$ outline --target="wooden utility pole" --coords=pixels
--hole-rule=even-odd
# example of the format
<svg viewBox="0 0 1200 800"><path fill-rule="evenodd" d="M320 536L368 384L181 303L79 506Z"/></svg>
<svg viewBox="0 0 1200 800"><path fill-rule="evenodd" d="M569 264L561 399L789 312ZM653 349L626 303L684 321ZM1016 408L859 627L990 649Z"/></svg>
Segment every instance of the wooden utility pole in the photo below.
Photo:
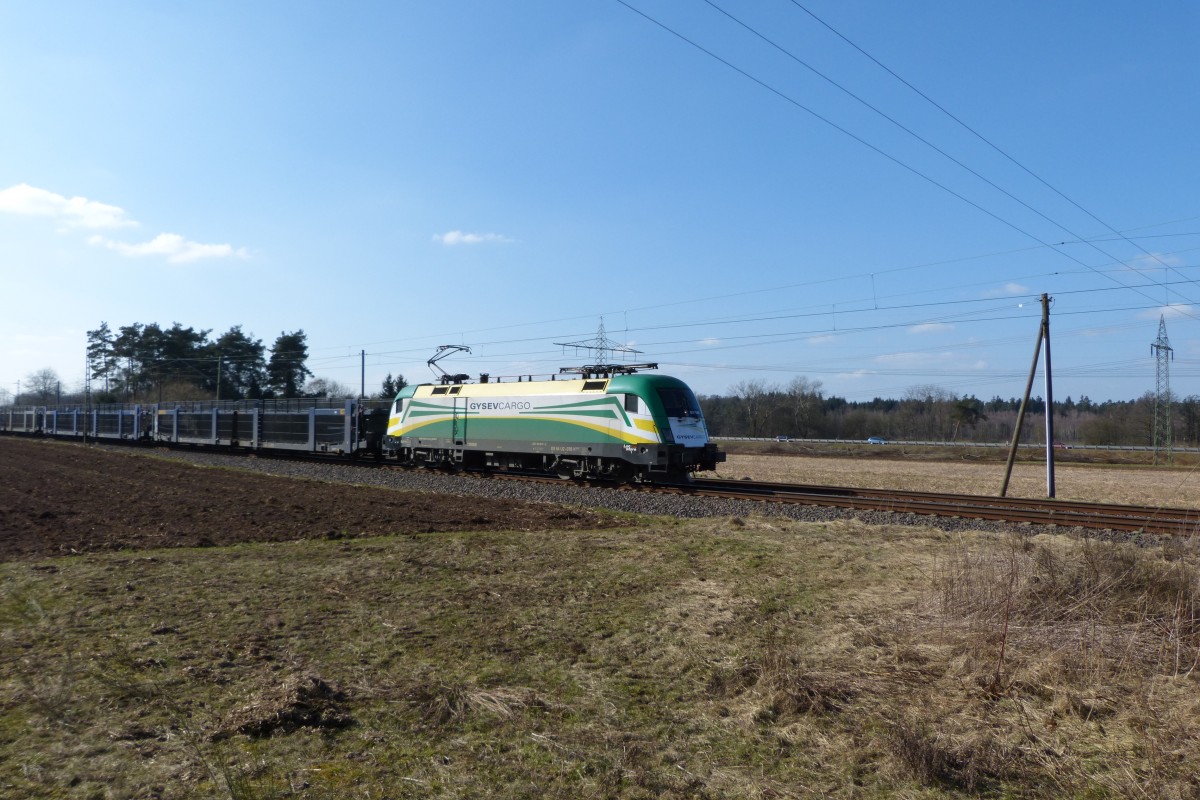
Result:
<svg viewBox="0 0 1200 800"><path fill-rule="evenodd" d="M1046 438L1047 494L1049 498L1055 497L1054 465L1053 460L1052 383L1049 334L1049 305L1050 299L1047 294L1043 294L1040 299L1042 307L1042 316L1027 384L1019 410L1012 441L1010 447L1000 497L1005 497L1010 480L1013 466L1020 439L1024 418L1037 368L1039 356L1044 342L1046 354L1045 384L1046 388Z"/></svg>
<svg viewBox="0 0 1200 800"><path fill-rule="evenodd" d="M1047 498L1055 498L1054 446L1052 372L1051 363L1051 347L1049 323L1049 296L1044 293L1041 297L1042 309L1042 327L1045 352L1045 397L1046 469Z"/></svg>

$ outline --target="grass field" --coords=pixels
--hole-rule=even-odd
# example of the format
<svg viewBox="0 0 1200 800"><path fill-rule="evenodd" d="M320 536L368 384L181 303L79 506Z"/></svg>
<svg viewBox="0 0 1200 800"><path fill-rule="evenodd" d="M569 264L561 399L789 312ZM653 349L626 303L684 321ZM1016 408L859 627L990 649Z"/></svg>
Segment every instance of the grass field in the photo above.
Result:
<svg viewBox="0 0 1200 800"><path fill-rule="evenodd" d="M876 450L888 450L886 459L865 454L837 456L806 454L803 446L789 451L790 444L753 448L736 446L719 469L721 477L783 482L873 488L891 488L918 491L944 491L997 496L1004 480L1004 453L993 453L991 458L978 457L978 450L964 450L952 458L933 459L928 452L909 453L903 446L887 445ZM1128 504L1200 508L1200 466L1187 464L1182 458L1172 468L1156 467L1143 463L1108 463L1093 460L1100 451L1088 451L1087 459L1056 463L1055 484L1057 498ZM1045 462L1021 461L1015 464L1008 490L1009 497L1047 497ZM948 448L925 448L938 451L945 456Z"/></svg>
<svg viewBox="0 0 1200 800"><path fill-rule="evenodd" d="M730 518L704 521L642 520L628 529L532 533L470 532L127 552L0 564L0 796L18 798L513 798L1046 797L1196 797L1200 790L1199 557L1193 544L1146 548L1056 537L951 534L931 529Z"/></svg>

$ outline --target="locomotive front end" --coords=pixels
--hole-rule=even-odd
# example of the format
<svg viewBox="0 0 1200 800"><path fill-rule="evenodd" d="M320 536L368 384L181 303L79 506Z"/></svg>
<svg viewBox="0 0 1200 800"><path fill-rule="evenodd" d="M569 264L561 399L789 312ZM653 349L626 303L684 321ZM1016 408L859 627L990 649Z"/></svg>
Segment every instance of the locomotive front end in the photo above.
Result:
<svg viewBox="0 0 1200 800"><path fill-rule="evenodd" d="M726 461L726 456L709 437L702 411L694 393L687 384L676 378L660 375L638 374L612 377L606 390L610 393L625 393L638 396L649 410L661 441L659 459L652 472L666 471L671 477L685 477L691 473L716 469L717 464Z"/></svg>

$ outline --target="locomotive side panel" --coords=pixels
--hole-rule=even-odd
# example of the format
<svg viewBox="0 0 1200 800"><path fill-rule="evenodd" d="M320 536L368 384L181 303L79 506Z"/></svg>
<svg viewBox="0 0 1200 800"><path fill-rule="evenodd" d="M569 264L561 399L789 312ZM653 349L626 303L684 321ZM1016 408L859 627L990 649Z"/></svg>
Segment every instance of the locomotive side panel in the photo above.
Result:
<svg viewBox="0 0 1200 800"><path fill-rule="evenodd" d="M620 376L610 379L520 382L516 383L432 385L408 387L398 395L391 411L384 447L406 461L430 464L455 464L550 471L562 474L625 477L637 473L680 473L713 468L723 457L710 442L692 390L679 380L662 376Z"/></svg>
<svg viewBox="0 0 1200 800"><path fill-rule="evenodd" d="M631 414L623 408L621 398L594 390L584 391L585 381L543 381L512 384L489 384L417 387L400 395L389 420L388 448L419 452L460 449L471 452L499 452L543 455L556 457L579 456L650 463L657 454L651 450L661 442L649 412Z"/></svg>

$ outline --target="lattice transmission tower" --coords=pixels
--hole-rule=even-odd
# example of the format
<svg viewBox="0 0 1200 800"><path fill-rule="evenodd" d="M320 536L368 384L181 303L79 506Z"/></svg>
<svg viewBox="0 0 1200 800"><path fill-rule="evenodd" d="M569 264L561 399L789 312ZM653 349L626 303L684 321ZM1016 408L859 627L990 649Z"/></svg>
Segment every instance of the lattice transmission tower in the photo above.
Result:
<svg viewBox="0 0 1200 800"><path fill-rule="evenodd" d="M564 348L571 348L577 352L582 349L590 354L595 363L576 367L565 367L560 369L560 373L577 373L587 377L607 377L614 374L631 373L644 369L656 369L658 365L654 363L631 364L627 363L616 363L615 358L636 355L641 355L641 351L608 338L602 317L596 335L593 339L573 342L554 342Z"/></svg>
<svg viewBox="0 0 1200 800"><path fill-rule="evenodd" d="M1164 316L1160 315L1160 322L1157 340L1151 345L1152 352L1156 357L1156 385L1154 411L1153 434L1154 464L1173 462L1171 410L1171 395L1169 381L1169 363L1173 358L1173 350L1169 344Z"/></svg>

